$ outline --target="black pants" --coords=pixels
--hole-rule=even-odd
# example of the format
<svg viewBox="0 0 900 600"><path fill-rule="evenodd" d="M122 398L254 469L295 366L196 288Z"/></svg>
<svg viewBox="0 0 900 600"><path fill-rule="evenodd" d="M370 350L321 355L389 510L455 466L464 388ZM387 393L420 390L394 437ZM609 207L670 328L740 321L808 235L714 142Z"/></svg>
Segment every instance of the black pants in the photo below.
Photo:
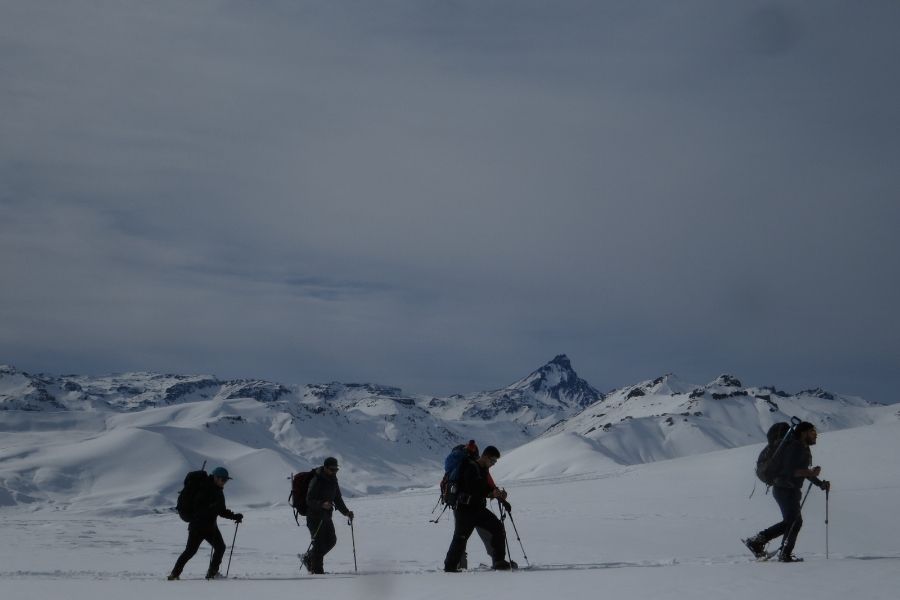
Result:
<svg viewBox="0 0 900 600"><path fill-rule="evenodd" d="M801 512L802 489L796 488L772 487L772 494L777 503L782 514L782 521L766 529L760 533L767 542L780 536L784 536L782 554L791 555L803 522Z"/></svg>
<svg viewBox="0 0 900 600"><path fill-rule="evenodd" d="M317 516L307 516L307 524L312 540L311 547L307 555L310 567L313 573L324 573L324 556L336 545L337 539L334 524L330 513L324 513Z"/></svg>
<svg viewBox="0 0 900 600"><path fill-rule="evenodd" d="M476 528L482 529L490 535L490 543L492 547L491 556L494 562L504 559L506 550L503 526L499 519L488 509L484 506L463 505L454 510L455 522L453 538L445 558L445 569L456 569L465 551L468 539Z"/></svg>
<svg viewBox="0 0 900 600"><path fill-rule="evenodd" d="M205 525L201 526L191 525L185 549L177 560L172 572L175 577L180 576L186 564L197 552L203 541L209 542L213 549L213 555L206 575L212 575L217 573L226 549L226 545L219 529L215 523L211 525Z"/></svg>

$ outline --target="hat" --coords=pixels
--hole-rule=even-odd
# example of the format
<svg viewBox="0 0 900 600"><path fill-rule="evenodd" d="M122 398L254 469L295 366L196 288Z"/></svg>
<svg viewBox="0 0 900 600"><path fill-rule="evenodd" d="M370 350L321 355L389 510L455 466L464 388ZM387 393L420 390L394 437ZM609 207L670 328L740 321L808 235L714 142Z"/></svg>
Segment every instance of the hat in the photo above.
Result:
<svg viewBox="0 0 900 600"><path fill-rule="evenodd" d="M214 477L218 477L226 481L232 479L229 475L228 471L223 467L217 467L211 471L211 475Z"/></svg>
<svg viewBox="0 0 900 600"><path fill-rule="evenodd" d="M488 456L494 457L499 459L501 455L499 450L495 446L487 446L484 450L482 454Z"/></svg>
<svg viewBox="0 0 900 600"><path fill-rule="evenodd" d="M325 467L334 468L336 469L339 468L337 459L333 457L329 457L327 458L326 458L323 464Z"/></svg>

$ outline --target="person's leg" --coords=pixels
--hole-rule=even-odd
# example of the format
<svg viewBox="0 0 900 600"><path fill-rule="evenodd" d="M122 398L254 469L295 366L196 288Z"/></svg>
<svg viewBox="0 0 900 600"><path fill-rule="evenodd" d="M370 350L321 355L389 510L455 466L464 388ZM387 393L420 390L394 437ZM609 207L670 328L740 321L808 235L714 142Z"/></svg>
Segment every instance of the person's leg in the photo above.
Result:
<svg viewBox="0 0 900 600"><path fill-rule="evenodd" d="M189 528L189 534L185 549L178 558L172 571L170 577L176 578L180 576L186 564L197 552L204 538L203 530Z"/></svg>
<svg viewBox="0 0 900 600"><path fill-rule="evenodd" d="M207 578L213 577L217 574L226 550L226 545L218 527L215 524L212 529L207 532L205 539L213 548L213 553L207 573Z"/></svg>
<svg viewBox="0 0 900 600"><path fill-rule="evenodd" d="M475 517L473 511L468 508L459 508L455 510L455 521L453 537L449 548L446 555L444 564L447 571L454 571L458 570L459 563L465 551L467 542L475 527Z"/></svg>
<svg viewBox="0 0 900 600"><path fill-rule="evenodd" d="M337 540L334 524L332 518L324 518L314 545L316 560L314 564L314 572L322 574L324 571L324 556L333 549L336 544Z"/></svg>
<svg viewBox="0 0 900 600"><path fill-rule="evenodd" d="M501 561L505 562L506 545L504 532L502 523L488 508L482 508L476 513L475 524L477 528L485 530L490 537L491 550L489 552L495 565Z"/></svg>
<svg viewBox="0 0 900 600"><path fill-rule="evenodd" d="M782 558L791 556L796 542L797 537L802 526L801 504L802 498L802 490L798 489L783 489L779 495L779 506L781 507L785 525L784 542L781 552Z"/></svg>

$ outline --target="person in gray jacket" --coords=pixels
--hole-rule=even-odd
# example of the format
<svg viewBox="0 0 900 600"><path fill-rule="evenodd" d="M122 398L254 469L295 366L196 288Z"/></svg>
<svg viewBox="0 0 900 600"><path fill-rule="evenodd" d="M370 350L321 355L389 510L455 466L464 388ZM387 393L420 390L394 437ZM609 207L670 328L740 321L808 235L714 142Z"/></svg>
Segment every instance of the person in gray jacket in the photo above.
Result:
<svg viewBox="0 0 900 600"><path fill-rule="evenodd" d="M316 469L308 488L307 497L307 513L306 522L312 538L310 549L302 558L303 565L313 574L324 574L324 557L336 544L337 538L332 518L335 507L352 521L354 514L344 503L337 479L339 467L337 458L329 457L324 460L323 466Z"/></svg>

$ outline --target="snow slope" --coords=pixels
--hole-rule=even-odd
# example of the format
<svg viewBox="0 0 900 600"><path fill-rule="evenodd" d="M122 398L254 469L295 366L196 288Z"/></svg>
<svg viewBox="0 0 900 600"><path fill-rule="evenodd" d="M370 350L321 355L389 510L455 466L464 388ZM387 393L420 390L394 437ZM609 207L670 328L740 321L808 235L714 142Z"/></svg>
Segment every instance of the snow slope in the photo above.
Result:
<svg viewBox="0 0 900 600"><path fill-rule="evenodd" d="M508 526L512 557L524 566L523 547L534 569L510 573L477 572L449 575L438 571L451 536L451 520L445 515L438 524L428 523L435 497L433 490L358 497L347 501L357 515L354 533L359 574L355 576L350 528L338 519L338 545L326 559L327 576L310 577L298 569L296 554L305 550L309 534L295 525L286 507L252 509L238 500L236 481L225 487L230 506L248 515L237 532L229 521L221 524L229 545L236 534L230 581L200 581L205 568L206 546L188 565L183 582L164 581L186 538L185 526L173 514L147 514L128 518L73 511L32 511L26 506L3 508L0 523L0 598L58 598L85 600L124 594L133 599L213 597L223 600L318 593L337 600L356 598L437 599L510 597L519 600L543 600L563 593L568 597L677 598L708 600L782 597L788 587L802 598L875 600L895 598L900 578L900 533L894 511L900 502L900 473L893 464L900 449L900 423L889 423L822 434L812 453L834 485L829 501L828 556L826 560L825 495L814 488L804 509L805 522L796 550L807 562L791 565L753 562L738 540L778 520L776 503L760 489L749 499L756 445L635 466L605 465L591 472L594 454L570 458L576 476L559 471L525 481L506 481L503 474L526 472L532 459L524 450L504 456L495 468L496 479L508 488L518 535ZM469 544L470 564L487 560L483 549L475 538ZM155 459L146 454L137 469ZM163 486L161 477L147 482Z"/></svg>

